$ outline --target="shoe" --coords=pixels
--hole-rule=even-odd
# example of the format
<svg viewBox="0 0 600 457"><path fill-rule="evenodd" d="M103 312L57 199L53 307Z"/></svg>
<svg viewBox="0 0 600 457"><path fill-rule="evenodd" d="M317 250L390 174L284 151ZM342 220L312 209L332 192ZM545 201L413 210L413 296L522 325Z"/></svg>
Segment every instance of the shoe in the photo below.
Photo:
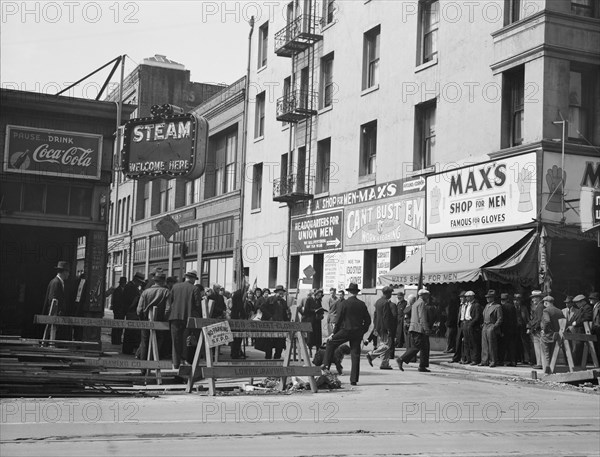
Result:
<svg viewBox="0 0 600 457"><path fill-rule="evenodd" d="M400 371L404 371L403 366L403 360L399 357L398 357L395 359L397 363L400 370Z"/></svg>
<svg viewBox="0 0 600 457"><path fill-rule="evenodd" d="M474 366L479 365L479 364L475 362L471 362L470 364L469 362L469 365Z"/></svg>
<svg viewBox="0 0 600 457"><path fill-rule="evenodd" d="M389 365L385 366L380 366L380 370L390 370L394 369L390 366Z"/></svg>
<svg viewBox="0 0 600 457"><path fill-rule="evenodd" d="M487 364L481 363L480 363L476 366L483 366L481 367L486 366L487 366Z"/></svg>
<svg viewBox="0 0 600 457"><path fill-rule="evenodd" d="M506 366L509 367L514 367L517 365L514 363L507 363Z"/></svg>
<svg viewBox="0 0 600 457"><path fill-rule="evenodd" d="M367 353L366 356L368 362L371 367L373 367L373 359L371 355L369 354L371 353Z"/></svg>
<svg viewBox="0 0 600 457"><path fill-rule="evenodd" d="M541 365L536 365L532 367L537 370L540 369L541 371L542 367Z"/></svg>
<svg viewBox="0 0 600 457"><path fill-rule="evenodd" d="M496 363L492 363L488 366L491 368L497 367L497 364Z"/></svg>
<svg viewBox="0 0 600 457"><path fill-rule="evenodd" d="M350 383L352 386L356 386L357 384L357 382L352 382Z"/></svg>
<svg viewBox="0 0 600 457"><path fill-rule="evenodd" d="M447 362L449 363L456 363L456 361L451 359L451 360Z"/></svg>
<svg viewBox="0 0 600 457"><path fill-rule="evenodd" d="M419 368L418 371L421 372L430 372L430 370L426 368Z"/></svg>

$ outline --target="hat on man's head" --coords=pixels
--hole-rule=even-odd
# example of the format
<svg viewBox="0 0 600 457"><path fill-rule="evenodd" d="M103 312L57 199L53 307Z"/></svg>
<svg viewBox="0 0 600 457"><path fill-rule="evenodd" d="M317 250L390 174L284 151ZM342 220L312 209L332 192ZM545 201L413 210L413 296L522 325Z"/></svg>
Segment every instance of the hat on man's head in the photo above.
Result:
<svg viewBox="0 0 600 457"><path fill-rule="evenodd" d="M573 301L573 296L566 296L565 301L565 303L572 303Z"/></svg>
<svg viewBox="0 0 600 457"><path fill-rule="evenodd" d="M286 290L283 285L277 285L275 289L274 290L275 293L280 291L285 292L286 292ZM318 290L321 292L322 292L322 290Z"/></svg>
<svg viewBox="0 0 600 457"><path fill-rule="evenodd" d="M404 296L405 295L404 290L403 292L402 290L397 293L398 297L400 295Z"/></svg>
<svg viewBox="0 0 600 457"><path fill-rule="evenodd" d="M485 296L485 298L492 297L496 297L497 295L495 290L488 290L488 291Z"/></svg>
<svg viewBox="0 0 600 457"><path fill-rule="evenodd" d="M330 292L334 292L334 293L338 290L334 287L333 287L329 289Z"/></svg>
<svg viewBox="0 0 600 457"><path fill-rule="evenodd" d="M502 301L503 300L508 300L509 298L509 294L507 293L502 293L500 297Z"/></svg>
<svg viewBox="0 0 600 457"><path fill-rule="evenodd" d="M523 296L519 293L515 293L513 296L513 300L521 299L522 297Z"/></svg>
<svg viewBox="0 0 600 457"><path fill-rule="evenodd" d="M359 289L357 284L355 283L350 283L348 287L347 289L346 287L346 291L353 293L357 293L360 292L361 289Z"/></svg>
<svg viewBox="0 0 600 457"><path fill-rule="evenodd" d="M119 282L120 286L122 284L126 284L127 282L127 278L125 277L121 277L119 280Z"/></svg>
<svg viewBox="0 0 600 457"><path fill-rule="evenodd" d="M136 272L133 277L134 280L145 281L145 275L140 272Z"/></svg>
<svg viewBox="0 0 600 457"><path fill-rule="evenodd" d="M475 295L476 294L472 291L468 291L464 293L464 296L467 297L474 297Z"/></svg>
<svg viewBox="0 0 600 457"><path fill-rule="evenodd" d="M542 292L539 290L533 290L531 293L530 298L537 297L542 297Z"/></svg>
<svg viewBox="0 0 600 457"><path fill-rule="evenodd" d="M552 296L548 295L543 298L543 301L551 302L552 303L554 302L554 298Z"/></svg>
<svg viewBox="0 0 600 457"><path fill-rule="evenodd" d="M323 289L318 289L315 291L315 295L319 293L324 294L324 293Z"/></svg>
<svg viewBox="0 0 600 457"><path fill-rule="evenodd" d="M589 298L592 299L600 300L600 294L597 292L592 292L591 294L590 292Z"/></svg>
<svg viewBox="0 0 600 457"><path fill-rule="evenodd" d="M191 270L187 272L186 271L185 276L188 277L195 279L193 280L198 280L197 270Z"/></svg>
<svg viewBox="0 0 600 457"><path fill-rule="evenodd" d="M582 294L579 294L573 298L573 302L576 302L583 301L587 298Z"/></svg>
<svg viewBox="0 0 600 457"><path fill-rule="evenodd" d="M466 293L465 291L461 291L459 294L459 297L464 297Z"/></svg>
<svg viewBox="0 0 600 457"><path fill-rule="evenodd" d="M262 291L263 294L270 294L271 292L269 288L263 288Z"/></svg>
<svg viewBox="0 0 600 457"><path fill-rule="evenodd" d="M70 271L70 266L68 262L66 261L58 261L57 265L55 268L56 270L61 271Z"/></svg>
<svg viewBox="0 0 600 457"><path fill-rule="evenodd" d="M385 286L384 288L383 286L382 293L383 295L387 295L390 294L390 296L393 292L393 288L389 286Z"/></svg>
<svg viewBox="0 0 600 457"><path fill-rule="evenodd" d="M424 295L428 295L430 294L429 290L425 289L420 289L418 292L418 294L419 296Z"/></svg>
<svg viewBox="0 0 600 457"><path fill-rule="evenodd" d="M158 281L165 280L167 276L165 271L161 269L157 268L154 273L154 280Z"/></svg>
<svg viewBox="0 0 600 457"><path fill-rule="evenodd" d="M217 292L222 289L222 286L220 284L216 283L212 287L214 291Z"/></svg>

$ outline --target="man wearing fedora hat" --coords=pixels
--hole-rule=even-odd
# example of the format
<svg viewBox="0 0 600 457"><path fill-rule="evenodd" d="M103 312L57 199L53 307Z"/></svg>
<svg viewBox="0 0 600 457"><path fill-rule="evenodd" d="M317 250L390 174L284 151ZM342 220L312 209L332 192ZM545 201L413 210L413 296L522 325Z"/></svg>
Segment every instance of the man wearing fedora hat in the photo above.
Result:
<svg viewBox="0 0 600 457"><path fill-rule="evenodd" d="M375 308L373 320L374 324L374 330L377 334L380 342L376 349L367 353L366 356L368 363L373 366L372 360L381 356L382 360L380 367L383 370L391 370L392 368L389 363L393 342L393 336L397 323L397 318L392 308L393 305L390 300L393 290L390 286L385 286L382 290L382 297L378 299L375 304Z"/></svg>
<svg viewBox="0 0 600 457"><path fill-rule="evenodd" d="M550 296L544 297L542 302L545 307L542 317L541 326L541 335L540 339L541 347L541 351L543 355L543 367L546 374L551 374L550 364L550 360L554 343L559 334L560 328L559 320L563 318L563 314L554 304L554 298Z"/></svg>
<svg viewBox="0 0 600 457"><path fill-rule="evenodd" d="M69 288L67 282L70 272L70 267L68 262L64 261L59 261L55 267L56 275L48 284L44 303L43 314L48 315L52 310L52 315L57 316L65 316L69 315L68 302L68 292ZM70 326L58 326L56 337L59 340L71 340L71 334L72 330ZM51 309L52 300L56 300L56 305L54 309Z"/></svg>
<svg viewBox="0 0 600 457"><path fill-rule="evenodd" d="M137 313L141 320L149 320L150 316L150 310L154 309L154 321L163 320L157 316L164 315L170 294L169 290L166 286L166 273L162 270L157 269L154 273L153 281L153 285L142 292L139 299L137 309ZM148 329L141 330L141 341L139 350L140 360L146 360L150 333ZM162 340L156 343L160 346Z"/></svg>
<svg viewBox="0 0 600 457"><path fill-rule="evenodd" d="M573 318L569 321L567 321L568 330L574 333L585 333L583 322L591 322L593 318L593 311L584 294L576 295L573 300L576 309ZM583 341L574 341L573 354L575 364L580 363L582 358L584 343Z"/></svg>
<svg viewBox="0 0 600 457"><path fill-rule="evenodd" d="M125 318L126 310L126 305L123 299L124 290L128 280L124 277L120 277L118 286L114 290L111 297L111 306L115 320L121 320ZM113 328L111 332L111 344L120 345L122 344L122 338L123 328Z"/></svg>
<svg viewBox="0 0 600 457"><path fill-rule="evenodd" d="M189 317L201 317L201 298L199 289L195 287L195 282L199 279L196 270L191 270L185 273L185 280L179 283L175 283L172 288L165 313L168 319L171 333L172 345L172 361L174 369L178 369L182 362L186 365L188 356L184 336L187 325L187 321Z"/></svg>
<svg viewBox="0 0 600 457"><path fill-rule="evenodd" d="M502 306L496 302L496 294L495 290L489 290L485 296L487 303L484 309L483 314L482 347L482 358L480 366L485 366L496 367L498 362L498 338L501 331L501 327L503 319Z"/></svg>
<svg viewBox="0 0 600 457"><path fill-rule="evenodd" d="M360 356L361 344L363 336L368 330L371 323L371 317L365 303L356 297L360 291L356 283L350 283L346 290L350 296L341 303L339 311L339 316L334 328L334 333L327 338L327 342L326 351L322 367L323 370L329 370L334 358L334 352L337 347L349 341L351 352L351 368L350 381L351 385L356 385L359 379L360 369Z"/></svg>
<svg viewBox="0 0 600 457"><path fill-rule="evenodd" d="M411 361L417 353L420 353L418 372L431 372L428 368L430 351L429 336L432 332L433 325L435 321L435 313L431 313L430 299L431 301L430 292L426 289L422 289L418 291L419 297L412 307L411 320L409 329L413 342L413 346L407 349L405 353L400 357L396 357L396 361L400 370L404 372L403 364Z"/></svg>
<svg viewBox="0 0 600 457"><path fill-rule="evenodd" d="M123 294L123 301L125 309L125 320L139 320L137 313L137 306L142 288L145 284L145 276L140 272L135 272L133 278L125 286ZM125 354L134 354L140 343L141 335L140 330L134 329L125 329L123 334L122 353Z"/></svg>
<svg viewBox="0 0 600 457"><path fill-rule="evenodd" d="M262 316L261 320L266 321L290 321L290 314L285 297L286 289L281 285L277 285L274 291L274 294L268 297L261 307ZM286 338L264 338L259 348L265 352L265 359L280 359L286 346Z"/></svg>
<svg viewBox="0 0 600 457"><path fill-rule="evenodd" d="M542 358L540 341L541 331L541 321L543 314L544 306L542 301L543 295L540 290L533 290L531 293L531 313L528 325L528 332L532 341L536 360L536 364L534 368L538 369L542 369Z"/></svg>

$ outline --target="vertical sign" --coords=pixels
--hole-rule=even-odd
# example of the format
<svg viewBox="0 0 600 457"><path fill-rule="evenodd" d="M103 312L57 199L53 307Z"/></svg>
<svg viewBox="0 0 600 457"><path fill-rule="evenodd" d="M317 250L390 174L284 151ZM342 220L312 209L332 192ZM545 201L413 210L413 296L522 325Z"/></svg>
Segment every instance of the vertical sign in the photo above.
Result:
<svg viewBox="0 0 600 457"><path fill-rule="evenodd" d="M383 287L379 279L380 276L389 272L390 270L390 265L391 251L390 247L385 249L378 249L377 252L376 277L377 279L376 287Z"/></svg>

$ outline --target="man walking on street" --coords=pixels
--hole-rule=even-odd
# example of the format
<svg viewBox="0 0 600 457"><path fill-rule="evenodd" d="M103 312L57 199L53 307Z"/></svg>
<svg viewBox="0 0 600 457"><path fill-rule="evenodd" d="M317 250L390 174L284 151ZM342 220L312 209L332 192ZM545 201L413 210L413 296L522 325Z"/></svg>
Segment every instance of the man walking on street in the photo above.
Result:
<svg viewBox="0 0 600 457"><path fill-rule="evenodd" d="M328 305L327 326L328 336L333 334L333 330L337 321L339 309L340 298L336 294L336 288L330 288L330 296L328 300Z"/></svg>
<svg viewBox="0 0 600 457"><path fill-rule="evenodd" d="M482 359L479 366L485 366L496 367L498 362L498 338L503 318L502 309L501 305L495 302L496 294L495 290L489 290L485 296L487 303L484 309L483 314L482 349Z"/></svg>
<svg viewBox="0 0 600 457"><path fill-rule="evenodd" d="M172 361L174 369L178 369L181 363L187 366L186 342L184 336L187 325L187 321L189 317L201 318L201 299L199 291L194 284L198 278L196 270L190 270L185 275L185 281L180 283L175 283L172 288L166 311L166 315L169 322L172 340Z"/></svg>
<svg viewBox="0 0 600 457"><path fill-rule="evenodd" d="M153 280L154 284L149 288L145 289L140 296L137 308L137 313L141 320L149 321L150 316L150 310L153 309L155 314L159 314L161 309L166 309L170 292L166 285L166 274L161 270L156 269ZM146 360L148 354L150 331L149 329L142 329L140 348L140 360Z"/></svg>
<svg viewBox="0 0 600 457"><path fill-rule="evenodd" d="M379 338L379 344L377 348L367 353L366 356L368 363L373 367L373 359L381 356L383 358L379 369L386 370L391 370L392 368L389 363L393 342L393 336L397 323L397 319L392 310L393 305L390 300L393 290L390 286L385 286L382 290L382 296L375 304L374 319L374 329Z"/></svg>
<svg viewBox="0 0 600 457"><path fill-rule="evenodd" d="M397 293L397 304L396 304L398 316L398 321L396 329L395 340L395 348L402 348L405 343L404 320L404 316L405 310L407 306L407 302L405 299L405 293L401 291Z"/></svg>
<svg viewBox="0 0 600 457"><path fill-rule="evenodd" d="M404 353L402 357L396 357L396 361L401 371L404 371L403 366L404 363L409 363L419 351L420 355L419 372L431 372L427 367L429 363L429 337L434 322L430 320L430 315L427 311L427 306L430 300L430 292L424 288L418 291L419 298L412 307L411 320L409 331L411 335L413 346Z"/></svg>
<svg viewBox="0 0 600 457"><path fill-rule="evenodd" d="M350 293L350 297L343 301L340 307L338 320L334 328L334 334L328 337L324 361L321 368L328 371L334 359L334 352L337 347L346 342L350 342L351 354L351 370L350 379L351 385L357 385L360 371L360 354L362 338L369 328L371 324L371 317L365 303L357 298L357 294L361 291L356 283L350 283L346 291Z"/></svg>

